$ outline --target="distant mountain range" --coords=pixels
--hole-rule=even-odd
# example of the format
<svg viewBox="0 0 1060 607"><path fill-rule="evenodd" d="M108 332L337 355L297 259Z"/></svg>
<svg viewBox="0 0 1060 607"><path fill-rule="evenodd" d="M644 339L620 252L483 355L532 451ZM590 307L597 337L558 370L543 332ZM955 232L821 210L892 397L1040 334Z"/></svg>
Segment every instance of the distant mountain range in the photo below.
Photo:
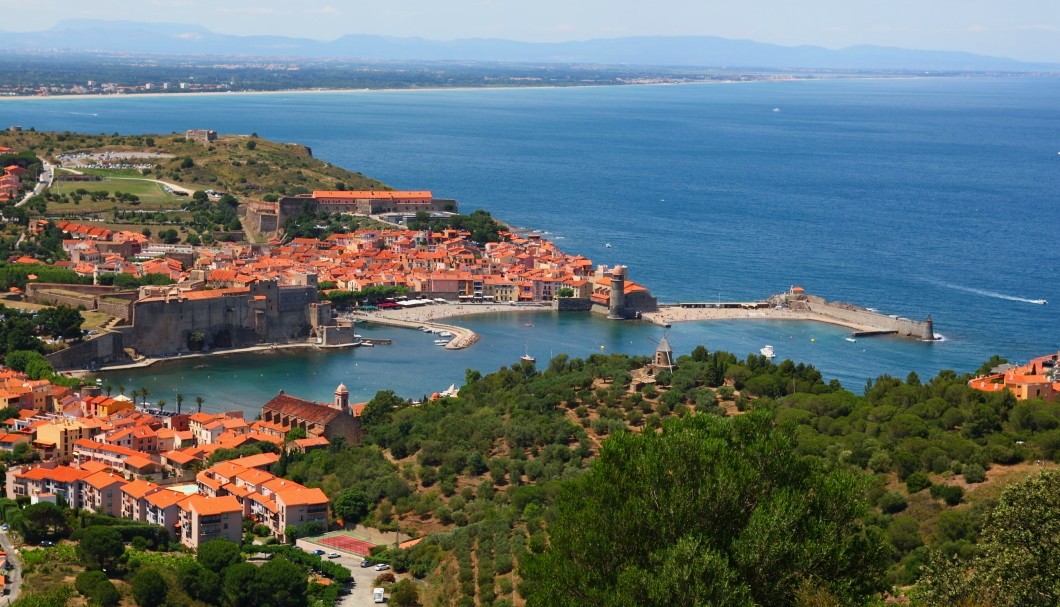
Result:
<svg viewBox="0 0 1060 607"><path fill-rule="evenodd" d="M1060 71L1060 64L1037 64L964 52L911 50L876 46L854 46L837 51L815 46L786 46L706 36L682 37L649 36L553 43L537 43L492 39L467 39L446 41L366 35L347 35L330 42L279 36L238 36L215 33L196 25L96 20L65 20L46 31L22 33L0 32L0 49L28 51L117 52L186 55L328 58L405 61L439 61L446 60L492 62L633 65L732 68L940 71L1002 71L1015 72Z"/></svg>

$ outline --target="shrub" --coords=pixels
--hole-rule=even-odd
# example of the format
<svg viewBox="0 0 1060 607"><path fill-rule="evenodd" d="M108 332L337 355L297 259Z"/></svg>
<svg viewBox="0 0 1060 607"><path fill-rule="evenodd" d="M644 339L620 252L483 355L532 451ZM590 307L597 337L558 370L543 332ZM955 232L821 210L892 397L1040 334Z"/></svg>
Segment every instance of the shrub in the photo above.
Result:
<svg viewBox="0 0 1060 607"><path fill-rule="evenodd" d="M92 589L96 584L108 580L107 576L102 571L96 570L82 572L77 575L74 586L78 593L84 596L89 596Z"/></svg>
<svg viewBox="0 0 1060 607"><path fill-rule="evenodd" d="M944 500L947 505L954 506L960 504L963 498L963 489L958 486L938 484L939 485L932 485L930 492L933 498Z"/></svg>
<svg viewBox="0 0 1060 607"><path fill-rule="evenodd" d="M894 514L905 510L907 506L907 500L903 495L897 492L889 492L882 495L878 500L877 504L882 511L887 514Z"/></svg>
<svg viewBox="0 0 1060 607"><path fill-rule="evenodd" d="M914 494L927 488L932 487L932 483L928 477L922 473L918 472L914 472L906 478L906 484L909 494Z"/></svg>
<svg viewBox="0 0 1060 607"><path fill-rule="evenodd" d="M972 463L964 466L963 469L963 476L966 482L973 484L984 482L986 478L985 471L981 465Z"/></svg>

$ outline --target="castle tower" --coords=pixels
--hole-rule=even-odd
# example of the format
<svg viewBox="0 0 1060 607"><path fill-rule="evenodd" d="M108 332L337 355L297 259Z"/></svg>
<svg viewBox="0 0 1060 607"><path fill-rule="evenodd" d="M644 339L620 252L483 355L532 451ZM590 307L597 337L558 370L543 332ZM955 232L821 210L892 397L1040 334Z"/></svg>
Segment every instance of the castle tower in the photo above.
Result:
<svg viewBox="0 0 1060 607"><path fill-rule="evenodd" d="M336 389L334 395L335 393L334 407L344 412L349 412L349 392L344 384L340 383Z"/></svg>
<svg viewBox="0 0 1060 607"><path fill-rule="evenodd" d="M672 349L665 335L664 335L656 348L652 364L655 368L672 370L674 366Z"/></svg>
<svg viewBox="0 0 1060 607"><path fill-rule="evenodd" d="M625 286L625 267L616 265L611 272L610 297L609 300L608 319L625 319L625 296L624 292Z"/></svg>

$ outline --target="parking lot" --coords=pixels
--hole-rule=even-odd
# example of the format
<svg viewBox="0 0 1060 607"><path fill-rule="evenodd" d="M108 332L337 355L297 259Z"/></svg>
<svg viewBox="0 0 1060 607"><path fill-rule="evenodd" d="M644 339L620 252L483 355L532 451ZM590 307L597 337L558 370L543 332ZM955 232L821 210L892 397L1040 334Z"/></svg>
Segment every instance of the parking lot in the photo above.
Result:
<svg viewBox="0 0 1060 607"><path fill-rule="evenodd" d="M374 567L361 568L361 564L363 559L359 557L340 552L341 557L330 560L339 564L350 570L355 584L350 593L342 597L338 604L341 607L369 607L375 604L372 596L373 580L383 572L376 571ZM299 539L295 544L310 553L316 550L324 550L326 555L336 551L326 546Z"/></svg>

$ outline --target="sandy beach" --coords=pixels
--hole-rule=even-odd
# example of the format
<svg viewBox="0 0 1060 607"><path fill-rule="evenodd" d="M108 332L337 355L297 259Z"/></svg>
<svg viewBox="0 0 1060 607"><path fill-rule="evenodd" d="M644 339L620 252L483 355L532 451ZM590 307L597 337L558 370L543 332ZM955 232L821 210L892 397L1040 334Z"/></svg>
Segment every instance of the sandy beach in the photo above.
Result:
<svg viewBox="0 0 1060 607"><path fill-rule="evenodd" d="M439 322L446 319L481 314L504 312L551 311L552 307L548 304L541 303L536 305L486 304L435 304L411 308L356 313L355 318L359 321L403 328L417 329L422 326L427 327L437 332L446 331L453 333L454 337L444 348L449 350L466 348L479 340L479 336L469 329L456 325Z"/></svg>

